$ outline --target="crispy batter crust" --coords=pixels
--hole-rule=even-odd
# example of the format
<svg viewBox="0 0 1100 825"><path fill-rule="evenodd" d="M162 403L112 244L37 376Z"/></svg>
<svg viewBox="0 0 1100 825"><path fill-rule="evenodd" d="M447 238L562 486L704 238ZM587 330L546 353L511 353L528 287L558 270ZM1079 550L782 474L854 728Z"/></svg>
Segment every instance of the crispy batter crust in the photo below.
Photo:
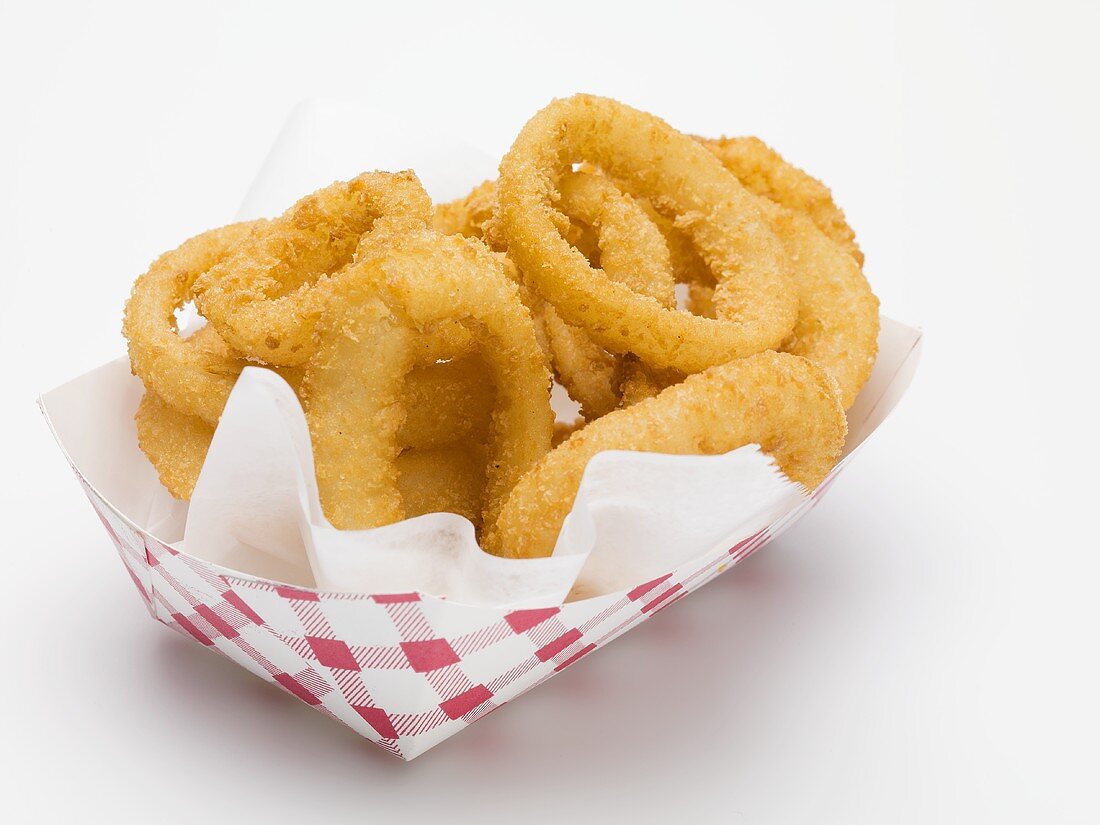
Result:
<svg viewBox="0 0 1100 825"><path fill-rule="evenodd" d="M416 361L417 339L445 320L468 322L476 329L479 349L497 390L489 436L484 521L491 524L508 489L549 449L553 423L549 400L550 377L529 314L496 256L479 242L423 231L390 236L365 249L353 272L332 291L332 309L320 326L318 351L308 366L302 392L313 441L322 506L331 523L342 529L359 529L387 524L404 517L395 464L400 448L396 436L406 416L401 387Z"/></svg>
<svg viewBox="0 0 1100 825"><path fill-rule="evenodd" d="M782 250L751 196L706 148L652 116L602 97L580 95L551 103L528 122L502 162L494 229L506 240L510 256L566 321L581 326L601 345L614 353L635 353L651 368L673 368L688 373L779 345L793 327L798 307L797 295L784 274ZM573 162L591 161L612 178L626 182L632 194L649 199L657 210L681 222L713 272L720 274L717 298L721 319L714 320L671 309L608 278L562 237L554 218L553 192Z"/></svg>
<svg viewBox="0 0 1100 825"><path fill-rule="evenodd" d="M786 161L780 154L756 137L722 137L716 139L697 137L700 142L719 158L723 165L736 176L750 191L792 210L806 215L820 231L843 248L861 267L865 259L856 241L855 234L828 188L820 181Z"/></svg>
<svg viewBox="0 0 1100 825"><path fill-rule="evenodd" d="M756 442L790 478L812 489L821 482L840 456L846 433L846 420L829 376L805 359L786 354L766 352L708 369L627 409L617 411L587 425L546 456L513 490L485 541L489 551L518 558L551 555L563 520L570 510L587 463L597 453L604 450L634 450L678 454L718 454Z"/></svg>
<svg viewBox="0 0 1100 825"><path fill-rule="evenodd" d="M596 170L566 172L558 183L555 205L561 214L554 220L568 242L611 279L670 308L675 306L675 282L667 244L642 206ZM593 420L620 406L624 376L621 356L611 354L591 338L584 328L567 323L550 303L529 296L525 299L536 315L557 379L580 405L584 419ZM494 182L486 180L464 198L436 207L435 224L437 230L481 239L501 250L507 247L494 230L493 216L496 210L496 188Z"/></svg>
<svg viewBox="0 0 1100 825"><path fill-rule="evenodd" d="M209 423L217 423L223 404L244 365L244 359L216 337L184 339L178 333L175 312L191 300L193 283L205 270L223 260L236 244L248 236L261 222L235 224L209 231L186 241L176 249L161 256L136 281L124 312L123 333L127 340L132 372L153 392L185 414L198 416Z"/></svg>
<svg viewBox="0 0 1100 825"><path fill-rule="evenodd" d="M265 363L289 366L303 365L313 350L313 330L326 299L327 288L351 262L362 239L374 232L385 233L426 226L431 218L431 202L413 172L392 173L368 172L349 181L336 183L300 200L282 216L259 227L248 238L235 245L228 256L201 275L194 284L197 307L231 346Z"/></svg>

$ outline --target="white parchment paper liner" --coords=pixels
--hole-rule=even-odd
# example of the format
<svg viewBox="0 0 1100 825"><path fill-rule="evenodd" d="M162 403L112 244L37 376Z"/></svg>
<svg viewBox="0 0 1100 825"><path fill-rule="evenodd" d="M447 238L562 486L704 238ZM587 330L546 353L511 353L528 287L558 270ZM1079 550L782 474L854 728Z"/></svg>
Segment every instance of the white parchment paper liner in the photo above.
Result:
<svg viewBox="0 0 1100 825"><path fill-rule="evenodd" d="M751 446L720 456L672 456L622 452L603 452L590 463L575 503L551 558L518 560L495 557L478 548L471 522L455 514L431 514L368 531L338 531L324 519L317 493L309 435L302 409L290 387L272 371L250 368L244 371L227 405L190 504L183 543L188 552L218 564L275 579L332 591L367 592L425 592L470 604L520 606L561 603L580 577L582 590L591 596L628 587L640 578L664 572L720 543L751 536L803 501L804 492L775 469L772 460Z"/></svg>

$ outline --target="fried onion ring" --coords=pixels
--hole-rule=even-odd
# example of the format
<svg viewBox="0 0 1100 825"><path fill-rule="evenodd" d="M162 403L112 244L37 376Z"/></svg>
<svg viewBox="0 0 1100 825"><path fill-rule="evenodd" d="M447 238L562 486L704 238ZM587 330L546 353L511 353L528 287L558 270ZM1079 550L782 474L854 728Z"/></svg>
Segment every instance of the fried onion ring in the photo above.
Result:
<svg viewBox="0 0 1100 825"><path fill-rule="evenodd" d="M668 309L675 306L675 283L664 239L644 211L630 196L623 193L607 178L601 175L581 172L566 172L558 182L557 207L562 213L592 230L599 253L599 265L612 280L627 287L634 293L650 297Z"/></svg>
<svg viewBox="0 0 1100 825"><path fill-rule="evenodd" d="M339 529L360 529L387 524L405 517L397 481L398 431L405 417L401 388L416 359L417 340L442 322L457 320L476 329L478 344L497 392L489 435L484 522L493 523L505 495L519 477L549 450L554 419L549 403L550 375L537 342L532 319L496 255L477 241L422 231L396 234L366 246L358 263L333 286L329 311L318 328L319 348L308 366L302 393L312 437L323 511Z"/></svg>
<svg viewBox="0 0 1100 825"><path fill-rule="evenodd" d="M244 364L242 358L215 336L202 339L183 338L178 333L175 312L191 300L193 284L198 276L221 260L263 222L246 222L208 231L186 241L176 249L159 257L135 283L124 312L123 333L127 340L132 372L164 401L185 414L198 416L209 423L217 422L226 399ZM208 346L195 345L204 339Z"/></svg>
<svg viewBox="0 0 1100 825"><path fill-rule="evenodd" d="M818 486L841 455L847 424L830 376L807 360L787 354L765 352L711 368L663 391L660 395L590 423L550 453L514 487L484 545L492 552L513 557L546 556L552 554L562 522L571 508L587 463L597 453L604 450L637 450L675 454L719 454L754 442L773 458L788 477L810 489Z"/></svg>
<svg viewBox="0 0 1100 825"><path fill-rule="evenodd" d="M139 404L135 418L139 447L156 470L161 483L176 499L189 500L213 438L214 427L197 416L190 415L168 404L154 392L146 390Z"/></svg>
<svg viewBox="0 0 1100 825"><path fill-rule="evenodd" d="M757 205L782 244L799 297L799 317L790 335L777 349L808 358L827 370L837 381L844 407L849 409L869 375L877 353L878 304L859 266L863 258L844 216L823 184L789 163L757 138L725 138L714 140L698 138L757 198ZM679 280L689 282L689 309L704 317L716 317L715 279L703 262L692 251L687 233L650 209L650 216L666 238ZM628 398L650 389L645 381L633 381Z"/></svg>
<svg viewBox="0 0 1100 825"><path fill-rule="evenodd" d="M587 420L593 420L618 407L620 399L618 389L622 381L619 359L593 342L581 328L567 324L550 304L540 303L539 311L555 375L570 397L580 405L582 415Z"/></svg>
<svg viewBox="0 0 1100 825"><path fill-rule="evenodd" d="M603 175L568 171L559 182L557 208L570 219L575 230L573 245L610 279L627 287L634 293L651 297L667 308L675 308L675 284L667 247L661 234L639 205ZM593 420L618 407L620 402L620 386L623 380L620 356L613 356L591 338L583 328L567 324L551 304L544 307L544 323L557 376L572 398L578 402L586 419Z"/></svg>
<svg viewBox="0 0 1100 825"><path fill-rule="evenodd" d="M789 272L799 294L799 313L794 329L777 349L807 358L823 368L836 380L844 409L850 408L869 377L876 357L879 326L879 305L855 257L844 247L827 236L808 215L758 195L758 206L782 244L789 263ZM713 313L712 296L714 287L698 281L691 284L691 309L702 314Z"/></svg>
<svg viewBox="0 0 1100 825"><path fill-rule="evenodd" d="M398 173L368 172L349 181L336 183L298 201L283 216L258 227L250 236L234 246L231 253L200 276L194 284L196 306L231 346L265 363L289 366L305 364L313 349L313 330L324 304L327 284L351 263L357 248L366 235L426 227L431 218L431 202L414 173L410 171Z"/></svg>
<svg viewBox="0 0 1100 825"><path fill-rule="evenodd" d="M698 141L708 148L743 185L755 194L808 217L820 231L843 248L862 267L864 256L855 240L855 234L824 184L788 162L776 151L756 137L709 138L695 137ZM705 317L715 317L713 294L715 280L701 261L689 251L679 255L684 246L684 234L673 228L662 226L680 274L680 281L689 284L689 309Z"/></svg>
<svg viewBox="0 0 1100 825"><path fill-rule="evenodd" d="M176 499L189 500L214 434L215 424L171 404L151 389L147 388L135 416L139 447L157 470L161 483ZM212 327L205 326L183 341L192 352L188 355L195 361L220 358L233 368L232 379L233 383L247 363L233 353ZM278 368L277 372L297 391L302 379L302 371L296 368ZM215 414L219 416L232 384L227 389L219 384L216 392L224 394Z"/></svg>
<svg viewBox="0 0 1100 825"><path fill-rule="evenodd" d="M824 184L788 162L778 153L758 138L750 137L713 139L696 137L707 148L754 194L808 217L818 229L854 258L857 264L862 267L864 257L855 239L855 234ZM678 260L684 264L683 275L679 280L689 284L689 310L705 317L715 317L713 298L715 280L706 267L689 256ZM676 250L684 235L676 230L662 227L671 250Z"/></svg>
<svg viewBox="0 0 1100 825"><path fill-rule="evenodd" d="M754 193L794 211L804 214L828 237L839 245L862 266L865 258L856 241L855 233L847 222L843 212L834 201L830 191L823 183L787 161L778 152L756 137L722 137L716 139L697 137L744 186Z"/></svg>
<svg viewBox="0 0 1100 825"><path fill-rule="evenodd" d="M501 164L495 226L507 243L509 254L546 300L552 303L565 320L584 327L594 340L613 353L636 353L648 366L691 372L779 345L793 328L798 308L797 295L783 273L782 251L751 196L707 149L652 116L605 98L580 95L552 103L528 121ZM707 319L666 307L615 282L597 270L563 238L556 226L552 192L573 163L588 160L614 179L627 181L633 194L650 199L659 211L682 221L711 270L720 274L717 298L721 319Z"/></svg>
<svg viewBox="0 0 1100 825"><path fill-rule="evenodd" d="M428 448L449 443L459 438L483 439L487 433L487 423L493 403L493 388L480 358L469 354L449 361L434 361L441 348L439 340L426 344L419 342L419 364L410 373L404 387L404 401L409 412L399 432L399 442L403 447ZM185 348L185 356L191 364L217 364L217 373L210 370L199 374L208 376L200 415L186 404L175 404L178 398L190 399L190 394L174 395L171 403L161 395L159 399L185 415L195 415L214 428L240 372L249 363L232 351L209 325L175 345ZM301 382L302 368L275 368L296 390ZM183 382L173 381L166 386L174 388ZM156 394L157 383L146 388Z"/></svg>
<svg viewBox="0 0 1100 825"><path fill-rule="evenodd" d="M558 183L556 207L569 222L559 221L564 237L587 258L591 266L602 269L607 277L641 295L648 295L669 309L675 306L675 282L665 240L639 204L599 173L567 171ZM619 356L611 354L592 339L583 328L566 323L550 303L526 299L540 319L556 376L572 398L580 404L585 419L595 419L620 406L620 386L624 379ZM506 244L495 236L492 219L496 209L496 184L486 180L463 199L436 207L435 226L445 232L483 239L495 249L506 249Z"/></svg>
<svg viewBox="0 0 1100 825"><path fill-rule="evenodd" d="M792 334L780 346L781 351L804 357L823 369L836 381L843 409L849 409L869 377L876 358L879 327L879 303L855 259L827 237L804 215L769 202L761 205L776 232L782 240L792 264L791 272L800 295L800 312Z"/></svg>
<svg viewBox="0 0 1100 825"><path fill-rule="evenodd" d="M789 163L760 140L753 138L723 138L715 140L700 139L743 184L761 198L761 207L784 246L799 293L800 309L795 328L780 350L805 357L822 367L837 381L843 406L848 409L869 377L876 357L879 326L878 302L861 270L863 258L854 235L824 184ZM707 286L695 286L692 299L705 311Z"/></svg>

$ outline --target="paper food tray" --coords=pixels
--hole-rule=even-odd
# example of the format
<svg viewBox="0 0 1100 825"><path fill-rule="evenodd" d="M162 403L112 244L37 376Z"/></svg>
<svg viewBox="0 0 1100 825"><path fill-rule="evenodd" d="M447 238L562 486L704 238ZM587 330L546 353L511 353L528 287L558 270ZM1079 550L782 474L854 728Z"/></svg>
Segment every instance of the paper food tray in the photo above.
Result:
<svg viewBox="0 0 1100 825"><path fill-rule="evenodd" d="M53 432L113 542L150 615L184 635L229 658L346 725L395 756L411 759L611 641L744 559L787 529L819 501L857 449L888 415L908 387L919 357L920 332L884 317L875 371L849 414L849 435L843 459L817 490L764 529L708 551L657 576L648 576L617 592L583 600L514 609L463 604L421 592L375 593L327 592L242 573L207 561L155 537L151 525L177 522L186 511L164 513L164 496L154 471L137 447L133 416L143 389L124 359L111 362L43 395L39 402ZM294 111L243 206L241 218L276 212L304 192L370 168L433 168L441 171L424 181L435 199L454 198L495 171L489 157L459 143L438 143L438 127L428 142L418 127L396 128L391 118L353 104L314 101Z"/></svg>

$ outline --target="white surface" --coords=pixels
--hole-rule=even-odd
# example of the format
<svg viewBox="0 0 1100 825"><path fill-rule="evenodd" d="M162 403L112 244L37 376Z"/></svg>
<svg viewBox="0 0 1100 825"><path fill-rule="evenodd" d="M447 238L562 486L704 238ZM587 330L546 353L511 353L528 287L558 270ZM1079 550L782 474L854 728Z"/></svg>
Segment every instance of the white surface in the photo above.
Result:
<svg viewBox="0 0 1100 825"><path fill-rule="evenodd" d="M5 727L0 805L19 820L52 821L98 813L117 821L150 822L419 819L572 821L701 817L756 822L1096 822L1098 559L1091 511L1096 471L1094 325L1097 300L1097 7L1087 4L1043 4L1041 13L1006 4L846 4L614 10L562 3L527 18L519 5L344 7L267 11L234 3L53 8L0 2L0 74L6 114L0 132L4 458L2 501L7 574L3 598ZM695 132L756 132L830 183L858 231L885 312L926 328L924 359L911 393L813 514L746 565L409 766L395 762L294 700L150 621L32 404L37 393L120 353L119 310L131 281L160 250L233 214L290 105L313 94L361 98L381 107L430 111L500 151L525 118L551 96L582 89L615 95ZM197 702L226 710L216 730L187 709Z"/></svg>

